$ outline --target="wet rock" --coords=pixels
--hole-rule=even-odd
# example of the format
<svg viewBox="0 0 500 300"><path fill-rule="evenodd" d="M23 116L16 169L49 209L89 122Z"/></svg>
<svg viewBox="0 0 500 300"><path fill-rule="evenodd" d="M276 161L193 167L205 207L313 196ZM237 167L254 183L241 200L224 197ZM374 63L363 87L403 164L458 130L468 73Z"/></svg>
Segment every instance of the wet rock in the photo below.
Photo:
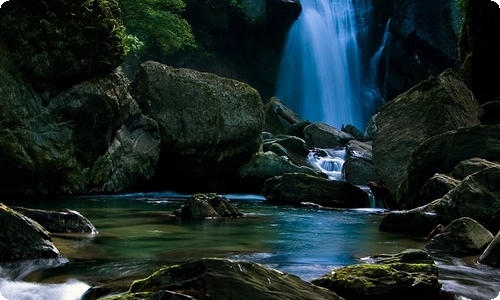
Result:
<svg viewBox="0 0 500 300"><path fill-rule="evenodd" d="M480 124L479 117L482 111L478 103L474 98L471 92L454 72L448 70L437 76L422 82L399 96L382 107L376 117L377 130L374 136L373 145L373 154L374 164L382 182L396 199L400 207L406 209L415 207L415 200L397 196L399 186L407 176L407 169L410 164L410 155L420 144L429 138L438 134L463 127L470 127ZM439 171L435 169L418 188L418 193L428 178ZM433 170L432 166L429 170Z"/></svg>
<svg viewBox="0 0 500 300"><path fill-rule="evenodd" d="M493 239L493 235L481 225L471 218L463 217L455 220L445 227L443 231L432 238L425 247L428 251L444 252L453 255L458 255L477 254L482 252L490 243Z"/></svg>
<svg viewBox="0 0 500 300"><path fill-rule="evenodd" d="M348 124L344 126L342 126L341 131L342 131L352 136L355 140L363 142L364 140L365 142L365 136L363 132L362 132L357 128L354 125Z"/></svg>
<svg viewBox="0 0 500 300"><path fill-rule="evenodd" d="M309 147L303 139L294 136L284 135L278 135L264 141L263 146L263 150L264 152L268 151L270 146L273 144L278 144L289 150L293 152L301 155L305 157L309 154Z"/></svg>
<svg viewBox="0 0 500 300"><path fill-rule="evenodd" d="M192 295L196 299L215 299L219 300L248 299L262 300L277 299L289 300L296 299L343 299L333 292L306 282L293 275L270 269L256 263L214 258L205 258L160 269L147 278L135 281L126 294L120 296L105 298L109 300L130 299L135 299L142 293L142 297L163 291L168 291L185 295ZM186 299L184 298L171 298L175 299Z"/></svg>
<svg viewBox="0 0 500 300"><path fill-rule="evenodd" d="M215 194L195 194L185 201L183 205L172 214L176 215L184 219L192 220L196 220L209 218L228 217L238 217L243 215L231 201L223 196Z"/></svg>
<svg viewBox="0 0 500 300"><path fill-rule="evenodd" d="M373 165L367 161L360 158L354 157L346 160L343 165L342 170L344 180L354 185L361 185L366 186L370 181L377 182L380 180Z"/></svg>
<svg viewBox="0 0 500 300"><path fill-rule="evenodd" d="M0 203L0 226L2 229L0 233L0 261L10 261L24 259L49 258L59 256L59 252L52 242L50 233L35 221Z"/></svg>
<svg viewBox="0 0 500 300"><path fill-rule="evenodd" d="M98 232L94 225L86 218L78 212L74 210L67 209L56 211L50 211L13 206L11 208L28 217L36 221L51 233L87 233L96 234Z"/></svg>
<svg viewBox="0 0 500 300"><path fill-rule="evenodd" d="M454 169L452 170L451 175L455 178L462 180L466 177L474 173L484 169L490 167L497 165L497 164L481 158L473 158L462 161L456 165Z"/></svg>
<svg viewBox="0 0 500 300"><path fill-rule="evenodd" d="M299 123L300 119L297 114L287 107L276 97L271 97L268 101L264 106L265 118L264 130L270 132L274 134L283 134L294 124Z"/></svg>
<svg viewBox="0 0 500 300"><path fill-rule="evenodd" d="M209 189L216 191L234 189L239 185L238 169L250 160L253 154L261 148L264 114L260 97L256 90L244 83L210 74L187 69L177 69L158 63L150 61L143 63L131 87L131 92L136 98L142 111L158 123L161 135L161 148L160 159L150 186L158 188L172 187L178 190L195 191Z"/></svg>
<svg viewBox="0 0 500 300"><path fill-rule="evenodd" d="M491 232L498 232L500 228L500 166L490 167L470 175L463 180L459 185L444 196L428 204L414 209L401 211L392 211L383 218L379 227L379 230L396 233L402 233L420 236L426 236L439 224L446 226L456 219L463 217L468 217L474 219Z"/></svg>
<svg viewBox="0 0 500 300"><path fill-rule="evenodd" d="M313 280L312 283L329 289L341 296L347 299L394 299L398 298L411 299L439 299L441 286L438 280L438 267L424 251L420 250L412 250L401 254L376 259L374 264L356 264L334 270L318 279Z"/></svg>
<svg viewBox="0 0 500 300"><path fill-rule="evenodd" d="M500 267L500 230L496 235L493 240L482 254L479 259L480 263L489 265L495 267Z"/></svg>
<svg viewBox="0 0 500 300"><path fill-rule="evenodd" d="M444 174L440 174L436 173L423 185L418 202L417 206L422 206L442 197L447 193L457 186L461 181L450 176Z"/></svg>
<svg viewBox="0 0 500 300"><path fill-rule="evenodd" d="M327 124L321 123L314 123L309 125L304 128L304 139L310 147L321 148L326 148L345 147L350 140L354 140L354 137L347 133L333 127Z"/></svg>
<svg viewBox="0 0 500 300"><path fill-rule="evenodd" d="M264 185L265 180L276 176L280 176L286 173L302 173L314 176L322 176L310 167L296 165L288 159L273 152L268 151L263 153L256 153L249 162L241 167L239 173L241 178L246 182L245 186L253 186L258 193Z"/></svg>
<svg viewBox="0 0 500 300"><path fill-rule="evenodd" d="M337 181L333 181L323 178L300 173L286 173L281 176L277 176L266 180L262 193L269 202L277 204L290 205L299 205L303 202L311 202L325 207L346 208L353 208L368 207L368 201L367 194L359 188L347 182Z"/></svg>
<svg viewBox="0 0 500 300"><path fill-rule="evenodd" d="M413 207L417 205L421 190L426 181L436 173L449 174L462 161L473 158L481 158L492 162L497 161L500 156L500 127L491 125L489 126L477 126L469 128L463 128L441 134L430 138L418 146L414 151L411 156L407 171L407 178L404 179L399 188L398 197L408 203L409 207Z"/></svg>

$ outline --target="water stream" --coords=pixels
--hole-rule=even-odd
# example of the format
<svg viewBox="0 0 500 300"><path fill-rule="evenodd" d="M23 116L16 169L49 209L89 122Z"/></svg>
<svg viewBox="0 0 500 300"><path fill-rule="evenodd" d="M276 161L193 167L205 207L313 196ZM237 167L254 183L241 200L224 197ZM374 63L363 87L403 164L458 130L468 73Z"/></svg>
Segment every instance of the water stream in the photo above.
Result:
<svg viewBox="0 0 500 300"><path fill-rule="evenodd" d="M268 204L260 195L227 195L244 214L243 218L199 221L183 221L171 216L171 212L181 205L187 196L166 192L160 193L83 197L41 200L28 204L32 208L51 209L71 208L79 211L93 223L99 231L98 235L75 234L53 234L53 240L64 258L0 264L0 294L8 300L76 300L89 286L105 282L121 280L128 283L135 279L146 277L160 267L207 256L222 257L254 261L282 271L294 274L308 281L324 274L333 269L362 261L367 256L385 253L397 253L408 248L424 248L424 240L379 231L378 227L384 211L380 209L324 210L276 206ZM491 299L497 296L500 289L500 270L477 264L473 259L468 261L444 259L439 259L442 280L445 290L467 297L459 299ZM21 203L5 203L16 206Z"/></svg>

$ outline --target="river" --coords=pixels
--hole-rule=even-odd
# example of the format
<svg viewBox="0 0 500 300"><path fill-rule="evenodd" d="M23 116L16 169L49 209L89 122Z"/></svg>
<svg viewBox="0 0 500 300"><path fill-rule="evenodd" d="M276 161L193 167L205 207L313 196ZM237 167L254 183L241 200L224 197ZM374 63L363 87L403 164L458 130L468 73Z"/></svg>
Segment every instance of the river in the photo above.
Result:
<svg viewBox="0 0 500 300"><path fill-rule="evenodd" d="M202 257L212 256L254 261L282 271L294 274L307 281L317 278L333 269L363 261L367 256L385 253L392 254L410 248L423 249L426 240L381 232L377 229L384 212L380 209L328 210L271 205L258 195L227 195L245 215L241 218L194 221L182 221L170 215L188 196L169 192L162 193L134 194L111 196L93 196L50 199L18 203L4 203L48 210L67 208L77 210L89 219L99 231L97 235L81 234L53 234L53 242L63 255L61 259L42 260L0 264L0 292L4 299L15 300L77 300L90 285L119 280L127 282L147 276L160 267ZM440 278L444 290L456 295L454 299L494 299L500 291L500 270L475 263L477 257L458 258L434 257L440 268Z"/></svg>

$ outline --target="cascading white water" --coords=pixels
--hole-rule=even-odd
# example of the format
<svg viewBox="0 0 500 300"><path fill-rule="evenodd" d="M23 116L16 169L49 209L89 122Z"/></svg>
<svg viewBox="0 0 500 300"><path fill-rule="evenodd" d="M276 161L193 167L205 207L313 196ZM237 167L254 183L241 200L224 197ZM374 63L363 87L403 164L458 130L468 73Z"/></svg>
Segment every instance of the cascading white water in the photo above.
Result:
<svg viewBox="0 0 500 300"><path fill-rule="evenodd" d="M358 40L371 38L366 34L360 34L361 23L357 21L355 9L351 0L301 0L303 11L298 19L291 27L284 50L277 86L276 96L304 119L314 122L323 122L340 129L344 125L351 124L364 131L366 123L384 101L378 92L377 84L371 81L376 80L376 75L369 74L374 68L363 66L360 44L370 44L367 40ZM369 1L357 1L362 9L369 9ZM362 20L367 16L366 12L358 13Z"/></svg>

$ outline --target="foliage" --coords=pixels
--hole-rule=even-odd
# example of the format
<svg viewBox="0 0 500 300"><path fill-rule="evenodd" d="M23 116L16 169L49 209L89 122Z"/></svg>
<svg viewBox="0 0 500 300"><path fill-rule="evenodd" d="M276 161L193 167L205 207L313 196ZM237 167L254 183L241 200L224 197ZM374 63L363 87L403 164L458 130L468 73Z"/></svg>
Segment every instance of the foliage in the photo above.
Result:
<svg viewBox="0 0 500 300"><path fill-rule="evenodd" d="M127 50L136 55L142 50L147 52L168 55L185 48L195 48L195 41L189 23L180 16L185 7L185 3L181 0L119 0L127 35L124 41Z"/></svg>

